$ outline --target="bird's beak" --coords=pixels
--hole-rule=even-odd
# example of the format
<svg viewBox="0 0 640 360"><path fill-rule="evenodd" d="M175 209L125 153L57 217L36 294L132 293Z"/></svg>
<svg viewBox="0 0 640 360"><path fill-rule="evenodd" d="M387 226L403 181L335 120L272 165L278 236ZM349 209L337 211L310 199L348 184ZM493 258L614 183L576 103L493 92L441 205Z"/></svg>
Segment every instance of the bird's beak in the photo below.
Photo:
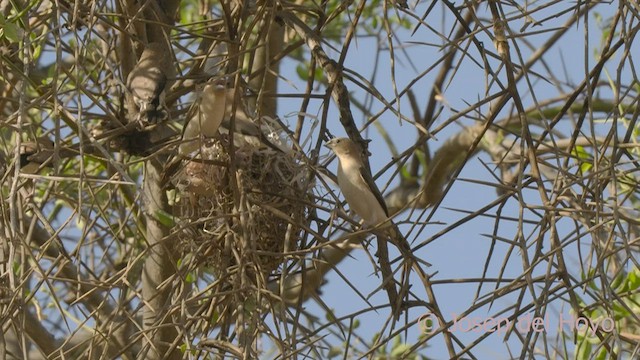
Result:
<svg viewBox="0 0 640 360"><path fill-rule="evenodd" d="M335 143L336 137L332 138L324 144L325 147L331 149L333 149L335 145Z"/></svg>
<svg viewBox="0 0 640 360"><path fill-rule="evenodd" d="M217 90L228 88L227 87L230 81L229 76L225 75L220 78L215 80L214 83L216 87Z"/></svg>

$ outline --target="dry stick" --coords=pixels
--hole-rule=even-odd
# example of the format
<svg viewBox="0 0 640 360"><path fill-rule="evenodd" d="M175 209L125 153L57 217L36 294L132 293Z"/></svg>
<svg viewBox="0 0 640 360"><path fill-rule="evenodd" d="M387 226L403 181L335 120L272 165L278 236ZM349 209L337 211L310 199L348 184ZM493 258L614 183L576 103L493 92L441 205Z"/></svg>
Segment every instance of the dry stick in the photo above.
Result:
<svg viewBox="0 0 640 360"><path fill-rule="evenodd" d="M438 206L451 186L452 182L442 191L441 187L447 180L447 176L456 177L462 168L459 164L464 164L478 150L477 146L492 122L492 117L484 124L466 128L457 136L448 140L435 155L422 189L410 188L405 191L401 186L393 190L386 199L393 200L392 206L398 206L415 201L415 207L427 207L431 205ZM523 68L529 68L558 40L576 19L575 17L569 20L563 30L559 31L537 51ZM447 122L451 122L476 108L477 104L459 113ZM507 97L499 93L500 97L498 108L502 108L506 102ZM582 12L586 12L590 7L586 7ZM505 125L509 124L510 120L506 120ZM522 77L521 72L516 79ZM450 157L459 161L453 161ZM441 127L447 126L444 123ZM497 110L493 115L497 114Z"/></svg>
<svg viewBox="0 0 640 360"><path fill-rule="evenodd" d="M249 81L253 88L259 89L258 93L258 97L253 107L258 110L260 116L266 115L275 117L277 113L277 97L264 96L277 93L278 78L275 74L279 73L280 62L272 62L273 55L280 53L284 46L284 27L273 19L273 12L268 12L263 20L263 26L266 30L266 35L260 39L253 57L252 72L260 74Z"/></svg>
<svg viewBox="0 0 640 360"><path fill-rule="evenodd" d="M334 60L329 58L322 48L320 39L304 23L294 16L285 12L278 12L279 17L283 19L285 23L296 31L300 37L304 39L316 60L326 73L331 91L331 96L338 105L341 116L340 120L350 138L353 139L365 149L367 143L362 137L354 121L350 108L348 91L342 80L341 67ZM393 275L388 259L388 250L386 241L382 241L378 236L378 252L380 260L381 271L383 275L383 285L387 291L391 303L397 303L397 294L395 290L395 285L387 282ZM365 158L366 169L371 169L366 156ZM387 256L386 261L382 256L386 254ZM374 191L380 191L377 189L371 189Z"/></svg>
<svg viewBox="0 0 640 360"><path fill-rule="evenodd" d="M322 48L320 39L302 22L290 13L283 12L279 12L279 16L283 19L286 24L291 27L304 39L316 60L324 70L332 90L331 94L334 100L338 105L340 115L340 120L350 138L360 144L366 150L366 143L354 122L350 107L348 90L342 80L341 69L335 61L329 58ZM433 313L438 317L439 321L445 322L444 317L439 309L435 296L431 288L428 275L422 269L412 254L410 246L402 236L395 245L412 265L420 277L425 287L430 303L433 308ZM455 351L452 340L452 336L449 332L445 332L444 336L450 356L455 356ZM385 241L377 241L382 247L378 249L379 255L388 252ZM390 267L384 265L383 272L383 278L386 279L394 275L384 273L390 271ZM364 161L368 170L370 168L368 161L368 157L364 157ZM388 291L391 300L395 297L394 291ZM376 187L372 191L379 191ZM381 260L382 266L385 260Z"/></svg>
<svg viewBox="0 0 640 360"><path fill-rule="evenodd" d="M506 35L506 22L501 18L495 1L491 0L489 4L493 18L494 42L498 52L502 59L505 68L508 81L507 88L510 97L514 102L519 115L522 137L526 143L526 155L532 168L533 176L536 182L540 195L545 205L549 205L549 199L546 192L538 166L535 151L531 134L530 134L525 111L517 87L514 75L515 71L512 64L509 47ZM527 252L522 250L523 269L531 269L531 264ZM527 271L525 275L530 294L535 294L531 273ZM540 305L538 304L538 300L534 295L533 300L536 305L536 312L535 316L539 316ZM559 262L563 263L560 252L558 252ZM517 237L524 243L522 235ZM525 248L525 243L520 246ZM520 161L524 161L523 157ZM497 112L499 108L494 111Z"/></svg>
<svg viewBox="0 0 640 360"><path fill-rule="evenodd" d="M570 26L567 26L559 31L543 46L537 51L524 68L528 68L534 63L541 58L541 57L551 45L555 43L559 37L563 35ZM437 161L440 151L434 158L437 165L429 168L430 175L436 174L437 176L433 177L434 180L440 179L439 184L446 183L441 178L452 172L448 171L442 171L441 167L449 168L451 164L447 162ZM415 206L419 206L426 207L434 204L439 204L450 186L451 182L445 191L437 190L438 196L435 198L423 195L418 197ZM484 131L480 131L480 136L476 137L475 141L470 142L474 144L466 151L465 161L473 154L479 141L491 122L491 117L484 128ZM423 190L416 190L416 192L406 192L405 202L411 202L414 198L421 193L426 194ZM431 181L425 181L423 189L433 188ZM499 109L506 103L507 96L503 96L499 103ZM515 83L522 75L522 73L510 80L515 85ZM568 25L576 21L577 16L570 19ZM579 13L584 13L592 6L587 6ZM454 171L456 174L462 168L458 166L458 171ZM498 113L495 111L493 117ZM443 152L440 154L447 154L447 152ZM450 145L456 145L454 142ZM396 193L395 189L392 193Z"/></svg>
<svg viewBox="0 0 640 360"><path fill-rule="evenodd" d="M145 339L142 352L146 358L152 360L167 359L171 360L182 358L179 349L170 345L179 339L178 331L172 324L172 320L164 315L171 306L172 286L162 286L176 271L173 257L174 251L173 247L174 241L164 239L168 234L168 229L159 221L158 216L163 212L169 212L166 195L162 186L163 160L158 156L153 156L145 162L145 171L143 183L143 200L145 205L146 237L148 244L148 257L143 264L142 283L142 294L145 305L143 309L143 328L145 332ZM158 42L166 45L169 52L168 32L166 28L172 23L179 1L175 0L164 1L161 8L155 0L151 0L146 3L152 5L143 13L150 22L146 23L147 40Z"/></svg>
<svg viewBox="0 0 640 360"><path fill-rule="evenodd" d="M424 116L418 120L427 130L430 124L434 121L436 110L436 106L438 102L437 98L442 92L443 87L449 73L453 69L452 65L456 54L460 48L457 46L452 46L448 53L444 56L444 60L440 68L440 72L436 75L428 101ZM452 42L457 43L461 41L467 33L468 24L470 24L474 18L473 11L469 10L466 15L463 22L461 22ZM417 169L412 175L417 175L418 169L419 159L414 156L412 167ZM421 134L418 141L423 141L427 138L425 134Z"/></svg>
<svg viewBox="0 0 640 360"><path fill-rule="evenodd" d="M551 207L550 200L547 195L542 180L538 166L536 154L536 148L529 132L526 114L517 89L515 77L505 30L507 26L505 22L501 19L499 10L495 0L490 0L489 5L494 20L495 44L498 49L498 53L502 56L506 69L508 81L508 89L511 97L514 101L518 112L521 123L522 136L527 144L526 155L534 177L538 185L539 192L545 207ZM556 252L560 274L566 287L570 285L570 281L560 244L554 232L551 237L551 241L552 251ZM582 313L580 309L578 300L573 291L569 291L572 308L578 313ZM531 278L531 273L526 273L528 285L532 294L534 293L533 284ZM525 268L530 268L530 264L525 252L523 252L523 258ZM615 353L605 341L604 345L611 354L616 358ZM603 63L609 57L603 57L599 65ZM613 37L610 33L608 44L610 44ZM526 338L529 339L533 335L529 333ZM598 331L598 336L603 340L602 335ZM538 311L539 307L536 303L536 315ZM523 347L523 355L526 348L527 347ZM620 17L618 11L616 18ZM587 80L584 84L590 84ZM533 302L537 302L535 296Z"/></svg>
<svg viewBox="0 0 640 360"><path fill-rule="evenodd" d="M434 156L433 161L429 166L427 176L421 188L413 191L403 191L399 189L392 190L389 196L397 192L405 195L403 199L397 198L397 203L409 203L415 200L415 208L425 208L431 206L438 206L450 187L451 183L443 190L441 186L447 183L445 177L455 178L462 168L458 165L457 169L451 169L451 165L464 164L468 158L474 154L484 132L482 124L478 126L467 127L463 132L477 133L480 138L470 139L466 136L459 138L469 140L463 144L456 141L449 141L439 149ZM582 8L576 16L572 17L540 47L536 51L522 68L530 68L570 29L580 16L596 5L596 3L590 3ZM498 97L497 103L499 108L503 107L506 102L506 96L502 91L457 113L431 133L436 133L441 129L472 111L477 111L477 107ZM441 157L450 157L456 153L465 160L451 164L450 159L442 161ZM522 72L515 77L516 82L523 76ZM491 123L493 119L489 118L487 122ZM433 186L434 182L438 186Z"/></svg>
<svg viewBox="0 0 640 360"><path fill-rule="evenodd" d="M490 5L491 12L493 17L495 38L494 42L505 66L508 82L508 89L509 95L513 100L519 115L521 132L526 145L526 159L521 157L521 164L526 161L531 165L531 170L542 200L545 206L550 206L550 201L547 195L538 166L535 146L530 132L526 114L517 88L514 74L515 70L510 55L509 46L506 35L507 25L505 21L501 19L497 4L491 0ZM563 256L561 251L557 251L556 254L560 271L564 278L564 283L569 284L565 266ZM540 311L545 311L541 308L544 300L538 298L534 295L533 302L535 305L535 316L541 316ZM531 273L527 271L525 275L529 292L535 294ZM531 264L527 252L522 251L523 269L531 269ZM551 236L552 242L552 250L560 249L560 244L558 244L556 236ZM577 304L575 297L571 291L572 307L576 308ZM526 344L530 343L531 333L528 333L525 342ZM524 346L522 352L526 352L527 346ZM519 236L522 242L524 242L523 238Z"/></svg>
<svg viewBox="0 0 640 360"><path fill-rule="evenodd" d="M603 49L603 54L599 61L589 73L587 78L580 84L567 104L573 103L579 93L586 87L588 91L597 84L597 81L605 63L614 55L618 48L624 44L625 40L624 37L612 45L615 35L611 31ZM581 114L571 138L571 143L568 148L573 148L578 138L579 131L586 115L588 107L592 109L590 101L590 96L588 96L582 109ZM569 275L563 260L559 256L558 261L558 266L566 286L569 286L570 282ZM579 304L574 292L570 291L569 293L573 308L579 316L586 317ZM566 104L562 112L555 117L550 128L552 128L566 112ZM554 249L561 245L557 244L557 237L554 232L551 238ZM608 343L604 342L605 348L615 357L617 357L614 349L612 349ZM612 28L614 28L620 18L620 12L617 12L613 22ZM600 330L595 333L601 341L604 341L605 337ZM568 165L569 157L564 164L565 169ZM547 130L541 136L543 139L547 134ZM588 80L592 78L593 84ZM555 221L552 216L551 221Z"/></svg>
<svg viewBox="0 0 640 360"><path fill-rule="evenodd" d="M105 320L111 318L118 313L114 307L92 286L90 281L77 272L72 261L65 261L59 265L59 280L63 280L76 285L78 293L83 294L79 300L74 297L68 297L67 302L74 302L79 301L91 311L97 321L103 321L108 324ZM60 246L48 244L51 237L55 237L54 240L57 244L61 244L61 239L58 238L57 233L46 221L46 217L37 208L33 207L32 209L37 217L44 225L45 229L34 223L31 236L34 245L41 249L45 249L45 255L53 259L68 259L69 255L64 252L64 248ZM110 354L121 348L126 344L120 343L117 341L108 341L106 345ZM40 346L40 336L31 338ZM68 350L56 348L61 353ZM47 356L52 357L54 353L47 353ZM58 345L62 346L65 344L59 343ZM28 221L33 223L32 219Z"/></svg>
<svg viewBox="0 0 640 360"><path fill-rule="evenodd" d="M171 305L171 297L172 287L161 285L175 273L175 267L173 243L172 239L164 240L169 231L158 219L159 214L165 209L167 203L165 193L161 186L163 162L154 158L146 162L145 167L144 186L143 184L146 223L146 239L148 243L148 257L145 261L142 276L143 284L142 293L146 304L143 315L143 327L148 331L149 345L155 348L145 355L151 359L160 359L169 355L170 359L177 358L179 351L170 348L166 345L172 343L178 334L170 324L171 320L163 317L163 315Z"/></svg>
<svg viewBox="0 0 640 360"><path fill-rule="evenodd" d="M252 358L255 353L253 346L254 345L255 315L248 315L248 320L243 306L247 303L247 295L245 286L249 286L247 270L243 255L251 251L250 236L246 225L249 221L246 216L246 207L245 197L238 174L238 170L234 152L230 150L229 169L230 181L232 185L234 204L232 212L239 220L243 231L241 235L242 247L235 255L239 270L236 275L234 288L243 290L234 295L238 300L234 310L237 314L235 325L235 331L238 336L238 340L243 352L243 358ZM241 67L245 44L239 42L241 39L237 29L250 25L246 25L248 12L238 8L232 8L222 2L228 34L231 41L229 47L229 58L237 61L230 61L228 72L233 73ZM237 102L234 102L231 110L229 142L229 146L232 150L234 140L233 131L235 127ZM240 88L240 73L235 74L235 98L238 99ZM240 11L239 15L236 11Z"/></svg>
<svg viewBox="0 0 640 360"><path fill-rule="evenodd" d="M377 252L376 254L379 260L379 265L382 276L382 286L387 293L391 307L392 313L397 321L400 315L401 305L400 300L401 302L402 297L398 298L398 293L396 289L396 285L394 280L392 267L389 261L389 255L387 243L387 237L382 234L376 234L377 248Z"/></svg>
<svg viewBox="0 0 640 360"><path fill-rule="evenodd" d="M97 318L106 319L113 315L113 308L100 297L96 295L94 291L88 287L88 281L80 281L80 291L88 295L80 298L79 301L83 302L92 312L97 314ZM80 277L76 270L73 268L70 262L66 262L61 265L60 272L62 278L72 283L76 283ZM36 228L36 222L34 218L33 220L25 220L32 224L29 234L35 229L35 234L33 240L41 247L48 241L49 235L40 228ZM75 156L75 152L69 149L61 149L56 148L55 150L46 150L45 161L49 161L54 152L61 157ZM53 356L50 346L43 346L43 341L47 341L47 337L38 335L39 336L31 336L32 341L49 356ZM55 231L48 225L46 217L35 207L32 210L47 228L50 233L55 235ZM50 246L46 246L47 255L57 259L60 254ZM72 116L63 110L62 115L71 124L75 124ZM56 86L54 85L45 90L40 90L43 97L51 91ZM58 349L61 352L66 351L58 348L65 345L61 342L57 342L54 349ZM59 112L60 108L55 101L54 97L53 109ZM34 327L27 327L27 333L36 328ZM112 349L118 346L112 347L112 342L107 348ZM19 170L19 166L15 166L16 174ZM16 146L16 150L19 151L20 146ZM22 84L26 85L29 83L25 81ZM27 239L32 238L28 234ZM20 177L25 177L22 173ZM42 331L38 330L42 335ZM19 177L16 177L16 182ZM9 203L13 204L13 201ZM65 349L69 348L65 346Z"/></svg>
<svg viewBox="0 0 640 360"><path fill-rule="evenodd" d="M23 212L21 205L18 201L20 166L15 166L9 194L9 210L10 224L7 235L9 241L8 246L8 254L5 265L2 266L0 277L8 277L9 283L9 291L13 292L22 289L18 289L14 271L12 267L16 264L20 264L20 272L24 272L27 264L18 262L19 260L15 258L18 253L18 246L20 243L20 231L19 227L21 215ZM15 163L19 165L21 136L23 122L27 116L27 89L28 83L22 80L20 92L17 123L16 125L18 132L16 139L16 147L14 151L15 159ZM24 302L24 296L19 296L16 302L16 323L20 323L24 324L28 310ZM23 68L25 72L25 77L29 76L29 67L30 56L29 52L30 44L30 39L27 35L23 41Z"/></svg>

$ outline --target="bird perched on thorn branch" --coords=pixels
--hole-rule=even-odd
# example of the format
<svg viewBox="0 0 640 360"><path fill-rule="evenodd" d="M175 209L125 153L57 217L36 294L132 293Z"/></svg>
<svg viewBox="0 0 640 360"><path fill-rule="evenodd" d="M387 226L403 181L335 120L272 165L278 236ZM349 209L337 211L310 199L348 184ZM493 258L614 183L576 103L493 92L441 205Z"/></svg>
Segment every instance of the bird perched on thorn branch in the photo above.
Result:
<svg viewBox="0 0 640 360"><path fill-rule="evenodd" d="M255 117L250 115L242 102L242 98L236 96L236 89L233 87L228 87L226 93L226 113L221 125L221 130L226 133L234 133L234 139L240 140L239 143L248 143L256 146L260 146L264 145L278 152L286 153L287 149L272 143L263 132L260 126L254 121ZM232 128L232 115L233 117L233 131ZM259 121L263 119L255 119Z"/></svg>
<svg viewBox="0 0 640 360"><path fill-rule="evenodd" d="M364 165L362 158L363 153L361 148L354 142L347 138L333 138L324 145L333 151L338 158L339 162L337 177L339 186L351 209L364 220L364 228L373 227L384 222L388 219L388 213L385 202L374 183L372 178Z"/></svg>
<svg viewBox="0 0 640 360"><path fill-rule="evenodd" d="M388 258L388 251L386 242L387 238L397 247L407 262L414 266L420 277L426 281L427 277L419 265L417 260L413 255L409 244L397 227L389 218L388 211L384 200L377 188L363 160L363 151L353 140L346 138L333 138L324 145L332 150L338 158L339 162L337 177L338 184L351 210L361 217L365 228L373 228L378 240L378 255L382 272L384 277L383 284L389 296L396 318L399 316L399 309L401 305L397 300L397 295L395 284L392 280L392 273ZM423 262L428 267L429 263Z"/></svg>
<svg viewBox="0 0 640 360"><path fill-rule="evenodd" d="M286 152L278 146L272 143L248 114L244 107L240 102L241 98L236 99L234 87L228 88L227 77L208 82L204 87L199 97L198 109L196 115L190 119L185 128L179 149L179 153L184 156L197 150L202 144L202 139L214 137L219 132L226 134L233 132L236 146L240 146L247 143L257 147L264 145L278 152ZM232 115L234 125L231 131Z"/></svg>
<svg viewBox="0 0 640 360"><path fill-rule="evenodd" d="M134 103L139 108L135 119L143 124L154 124L166 119L169 117L164 105L165 88L167 87L169 76L172 72L172 61L171 54L167 46L161 43L153 42L146 46L138 62L128 76L127 81L127 88L131 93Z"/></svg>
<svg viewBox="0 0 640 360"><path fill-rule="evenodd" d="M189 120L183 133L182 141L179 148L179 154L186 155L200 148L202 144L203 137L210 138L215 136L218 132L218 130L225 117L226 109L226 101L227 97L226 92L226 79L221 79L205 84L199 99L198 110L195 116Z"/></svg>

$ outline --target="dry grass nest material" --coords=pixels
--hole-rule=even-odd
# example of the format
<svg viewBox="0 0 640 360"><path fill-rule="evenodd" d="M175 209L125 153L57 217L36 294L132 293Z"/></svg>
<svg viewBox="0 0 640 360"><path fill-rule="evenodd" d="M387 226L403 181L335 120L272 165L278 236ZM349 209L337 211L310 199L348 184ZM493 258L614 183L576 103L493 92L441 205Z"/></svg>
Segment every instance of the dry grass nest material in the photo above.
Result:
<svg viewBox="0 0 640 360"><path fill-rule="evenodd" d="M280 153L268 148L245 144L235 150L232 158L228 153L229 145L225 138L211 140L202 147L200 159L187 161L178 177L177 187L181 195L179 210L183 219L190 224L189 229L182 237L180 243L182 252L203 256L200 260L212 267L218 279L236 271L240 266L254 275L269 276L284 262L283 253L297 249L301 228L298 224L306 221L308 191L305 183L308 177L302 165L290 154ZM231 170L231 159L237 170L235 179Z"/></svg>

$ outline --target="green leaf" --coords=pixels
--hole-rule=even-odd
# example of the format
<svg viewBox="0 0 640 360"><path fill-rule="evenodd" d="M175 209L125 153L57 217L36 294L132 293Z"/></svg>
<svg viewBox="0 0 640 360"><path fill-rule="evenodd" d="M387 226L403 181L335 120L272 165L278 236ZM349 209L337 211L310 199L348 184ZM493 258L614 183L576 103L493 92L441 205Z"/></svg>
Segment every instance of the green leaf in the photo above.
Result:
<svg viewBox="0 0 640 360"><path fill-rule="evenodd" d="M333 311L332 310L328 310L325 314L325 317L327 321L333 322L337 319Z"/></svg>
<svg viewBox="0 0 640 360"><path fill-rule="evenodd" d="M406 29L410 29L412 28L412 24L410 19L406 17L401 17L400 20L399 24L404 28Z"/></svg>
<svg viewBox="0 0 640 360"><path fill-rule="evenodd" d="M427 171L428 166L426 157L424 151L417 149L414 152L414 153L417 158L423 169L423 173L426 173Z"/></svg>
<svg viewBox="0 0 640 360"><path fill-rule="evenodd" d="M629 308L631 313L640 313L640 294L636 294L632 296L630 300L626 302Z"/></svg>
<svg viewBox="0 0 640 360"><path fill-rule="evenodd" d="M188 272L185 278L185 281L190 284L193 283L195 283L197 281L197 277L193 272Z"/></svg>
<svg viewBox="0 0 640 360"><path fill-rule="evenodd" d="M76 222L76 228L80 229L81 230L85 228L86 224L84 220L81 216L77 216L76 219L75 224Z"/></svg>
<svg viewBox="0 0 640 360"><path fill-rule="evenodd" d="M611 288L614 289L618 289L623 282L623 278L622 274L618 274L613 280L611 283Z"/></svg>
<svg viewBox="0 0 640 360"><path fill-rule="evenodd" d="M400 168L400 172L402 179L409 179L412 177L409 171L407 166L405 165Z"/></svg>
<svg viewBox="0 0 640 360"><path fill-rule="evenodd" d="M165 211L161 210L157 210L155 214L156 220L157 220L162 224L165 226L169 227L173 227L175 224L174 219L173 221L173 216Z"/></svg>
<svg viewBox="0 0 640 360"><path fill-rule="evenodd" d="M603 360L607 359L608 351L607 352L606 348L602 347L598 353L598 354L595 359L598 360Z"/></svg>
<svg viewBox="0 0 640 360"><path fill-rule="evenodd" d="M620 320L628 317L631 315L627 309L627 308L623 306L619 303L614 301L611 305L613 311L614 319L616 320Z"/></svg>
<svg viewBox="0 0 640 360"><path fill-rule="evenodd" d="M372 340L374 343L378 341L380 339L381 335L380 333L375 333L372 339Z"/></svg>
<svg viewBox="0 0 640 360"><path fill-rule="evenodd" d="M406 358L405 355L410 353L411 349L411 347L407 344L401 344L397 346L396 346L392 349L391 354L392 358Z"/></svg>
<svg viewBox="0 0 640 360"><path fill-rule="evenodd" d="M597 25L598 23L599 27L602 23L602 16L599 12L595 11L597 12L593 12L594 19Z"/></svg>
<svg viewBox="0 0 640 360"><path fill-rule="evenodd" d="M588 285L591 289L598 290L599 290L598 286L596 285L594 280L593 280L595 272L595 269L591 269L586 273L588 274L582 274L582 280L591 279L588 281Z"/></svg>
<svg viewBox="0 0 640 360"><path fill-rule="evenodd" d="M640 269L635 269L629 273L627 277L627 281L629 290L631 291L636 290L639 286L640 288Z"/></svg>
<svg viewBox="0 0 640 360"><path fill-rule="evenodd" d="M13 43L17 43L21 41L20 32L20 28L15 24L9 21L0 13L0 35L8 40Z"/></svg>
<svg viewBox="0 0 640 360"><path fill-rule="evenodd" d="M342 347L338 346L332 346L329 351L328 356L330 358L336 357L341 355L344 353L344 349Z"/></svg>
<svg viewBox="0 0 640 360"><path fill-rule="evenodd" d="M586 151L583 146L579 146L579 145L573 149L572 154L579 159L582 160L588 159L589 155Z"/></svg>
<svg viewBox="0 0 640 360"><path fill-rule="evenodd" d="M592 345L587 341L583 338L578 344L576 349L575 358L578 360L586 360L590 358Z"/></svg>
<svg viewBox="0 0 640 360"><path fill-rule="evenodd" d="M307 81L308 79L308 72L307 67L301 64L298 64L296 68L296 71L299 77L303 80Z"/></svg>
<svg viewBox="0 0 640 360"><path fill-rule="evenodd" d="M29 35L31 41L32 47L33 59L36 60L41 56L42 52L42 45L38 40L39 34L38 34L34 32L30 32Z"/></svg>
<svg viewBox="0 0 640 360"><path fill-rule="evenodd" d="M580 169L581 173L585 173L589 171L593 166L591 162L591 155L581 146L576 146L572 151L572 155L577 158L580 162Z"/></svg>

